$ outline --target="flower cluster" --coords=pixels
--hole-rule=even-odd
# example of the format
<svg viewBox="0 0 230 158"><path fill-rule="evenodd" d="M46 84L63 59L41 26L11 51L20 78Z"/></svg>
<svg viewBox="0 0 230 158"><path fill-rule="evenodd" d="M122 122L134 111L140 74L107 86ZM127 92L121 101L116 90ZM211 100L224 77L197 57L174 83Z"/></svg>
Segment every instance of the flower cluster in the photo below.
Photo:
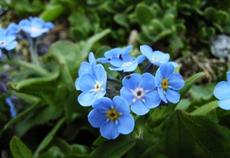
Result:
<svg viewBox="0 0 230 158"><path fill-rule="evenodd" d="M162 104L173 103L178 103L180 99L180 95L179 91L184 85L184 81L181 75L176 70L177 65L173 62L169 61L169 54L158 51L153 51L152 48L146 45L142 45L140 48L141 55L134 57L131 54L132 46L128 46L125 48L114 48L104 53L104 57L96 59L92 53L89 54L89 61L81 63L75 85L77 90L82 91L78 97L79 104L83 106L91 106L93 107L92 111L88 114L89 123L95 128L99 128L102 136L108 139L115 139L121 134L128 134L133 131L135 123L132 113L139 115L146 115L151 109L156 108ZM119 75L117 77L113 78L107 74L102 64L108 64L110 70L117 71ZM141 68L144 68L144 73L140 73ZM156 69L154 70L154 65ZM138 65L139 67L137 72Z"/></svg>
<svg viewBox="0 0 230 158"><path fill-rule="evenodd" d="M0 59L2 56L2 52L8 52L14 49L17 45L17 40L16 42L17 35L18 33L23 32L27 35L27 38L36 38L42 35L47 32L55 26L50 22L46 22L39 18L35 17L30 17L29 19L25 19L20 21L19 24L12 23L6 28L0 28Z"/></svg>

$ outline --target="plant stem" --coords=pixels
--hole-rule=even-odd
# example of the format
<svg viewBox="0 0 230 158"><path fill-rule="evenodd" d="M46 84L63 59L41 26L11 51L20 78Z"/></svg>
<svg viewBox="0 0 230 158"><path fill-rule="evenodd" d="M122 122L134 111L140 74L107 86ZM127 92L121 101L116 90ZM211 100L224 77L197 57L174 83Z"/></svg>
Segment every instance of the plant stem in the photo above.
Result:
<svg viewBox="0 0 230 158"><path fill-rule="evenodd" d="M29 49L32 63L34 63L36 65L40 65L40 64L37 51L37 39L31 39L30 37L29 42L30 44Z"/></svg>

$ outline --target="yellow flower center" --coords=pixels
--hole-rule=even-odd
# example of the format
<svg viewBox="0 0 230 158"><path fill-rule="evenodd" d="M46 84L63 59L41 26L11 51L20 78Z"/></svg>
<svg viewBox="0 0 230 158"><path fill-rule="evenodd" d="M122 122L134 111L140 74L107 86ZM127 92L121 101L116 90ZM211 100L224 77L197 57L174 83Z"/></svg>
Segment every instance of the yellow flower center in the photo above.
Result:
<svg viewBox="0 0 230 158"><path fill-rule="evenodd" d="M162 83L162 87L164 90L168 89L168 80L167 79L163 79L161 85Z"/></svg>
<svg viewBox="0 0 230 158"><path fill-rule="evenodd" d="M116 109L112 108L110 109L106 112L106 116L109 120L114 121L115 121L119 118L120 114L117 110L116 112Z"/></svg>

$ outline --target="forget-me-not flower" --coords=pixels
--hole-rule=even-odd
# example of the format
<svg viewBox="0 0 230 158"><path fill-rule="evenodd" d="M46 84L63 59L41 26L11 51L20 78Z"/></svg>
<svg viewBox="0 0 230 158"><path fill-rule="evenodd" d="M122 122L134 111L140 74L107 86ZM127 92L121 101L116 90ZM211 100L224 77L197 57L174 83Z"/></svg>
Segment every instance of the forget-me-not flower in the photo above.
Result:
<svg viewBox="0 0 230 158"><path fill-rule="evenodd" d="M149 73L145 73L142 75L135 73L125 77L122 81L123 86L121 90L120 89L120 94L128 103L131 107L131 111L138 115L143 115L147 113L151 109L156 107L160 105L161 100L156 89L156 87L154 81L155 81L154 76Z"/></svg>
<svg viewBox="0 0 230 158"><path fill-rule="evenodd" d="M227 74L227 81L222 81L217 84L214 90L214 95L218 100L219 98L219 107L225 110L230 110L230 71L228 71Z"/></svg>
<svg viewBox="0 0 230 158"><path fill-rule="evenodd" d="M30 17L29 19L25 19L20 21L19 24L20 28L31 37L34 38L36 38L51 30L54 26L51 22L46 22L40 18L36 17Z"/></svg>
<svg viewBox="0 0 230 158"><path fill-rule="evenodd" d="M155 76L155 83L157 87L158 92L161 99L166 103L171 102L171 103L175 103L179 102L180 96L179 90L184 86L184 81L182 77L179 73L174 72L174 67L172 64L168 63L161 65L158 69Z"/></svg>
<svg viewBox="0 0 230 158"><path fill-rule="evenodd" d="M159 65L169 62L170 56L168 53L164 53L160 51L157 50L153 51L151 47L147 45L141 45L140 48L141 53L153 64L157 66L161 66Z"/></svg>
<svg viewBox="0 0 230 158"><path fill-rule="evenodd" d="M133 131L135 123L133 118L130 113L129 105L128 104L122 97L116 96L112 100L106 97L104 97L100 99L93 103L93 109L88 115L88 120L93 127L95 128L99 128L102 136L108 139L113 139L117 138L120 134L128 134Z"/></svg>
<svg viewBox="0 0 230 158"><path fill-rule="evenodd" d="M107 74L104 68L101 64L96 64L95 58L94 57L92 53L90 53L89 58L89 63L85 62L80 66L79 72L79 76L75 83L76 89L82 91L82 92L78 97L78 102L83 106L91 106L93 103L95 101L100 98L101 98L105 95L106 91Z"/></svg>
<svg viewBox="0 0 230 158"><path fill-rule="evenodd" d="M108 63L111 65L110 69L112 70L119 71L130 72L134 71L137 67L145 58L143 55L141 55L136 58L133 57L129 54L132 49L132 46L127 46L127 47L123 49L119 48L115 48L106 52L105 52L104 56L106 57L102 58L99 58L98 61L104 63Z"/></svg>
<svg viewBox="0 0 230 158"><path fill-rule="evenodd" d="M16 37L16 36L12 34L8 34L6 29L0 29L0 52L3 50L5 50L9 51L15 48L17 44Z"/></svg>

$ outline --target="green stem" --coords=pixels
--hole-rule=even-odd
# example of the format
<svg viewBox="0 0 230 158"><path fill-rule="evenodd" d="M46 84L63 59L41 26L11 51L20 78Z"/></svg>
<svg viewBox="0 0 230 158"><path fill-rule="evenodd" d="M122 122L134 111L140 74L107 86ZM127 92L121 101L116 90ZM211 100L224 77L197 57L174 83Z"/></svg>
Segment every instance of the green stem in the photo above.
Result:
<svg viewBox="0 0 230 158"><path fill-rule="evenodd" d="M39 61L39 59L37 51L37 40L36 39L31 39L30 41L30 45L29 50L30 52L32 64L33 63L36 65L41 65Z"/></svg>

